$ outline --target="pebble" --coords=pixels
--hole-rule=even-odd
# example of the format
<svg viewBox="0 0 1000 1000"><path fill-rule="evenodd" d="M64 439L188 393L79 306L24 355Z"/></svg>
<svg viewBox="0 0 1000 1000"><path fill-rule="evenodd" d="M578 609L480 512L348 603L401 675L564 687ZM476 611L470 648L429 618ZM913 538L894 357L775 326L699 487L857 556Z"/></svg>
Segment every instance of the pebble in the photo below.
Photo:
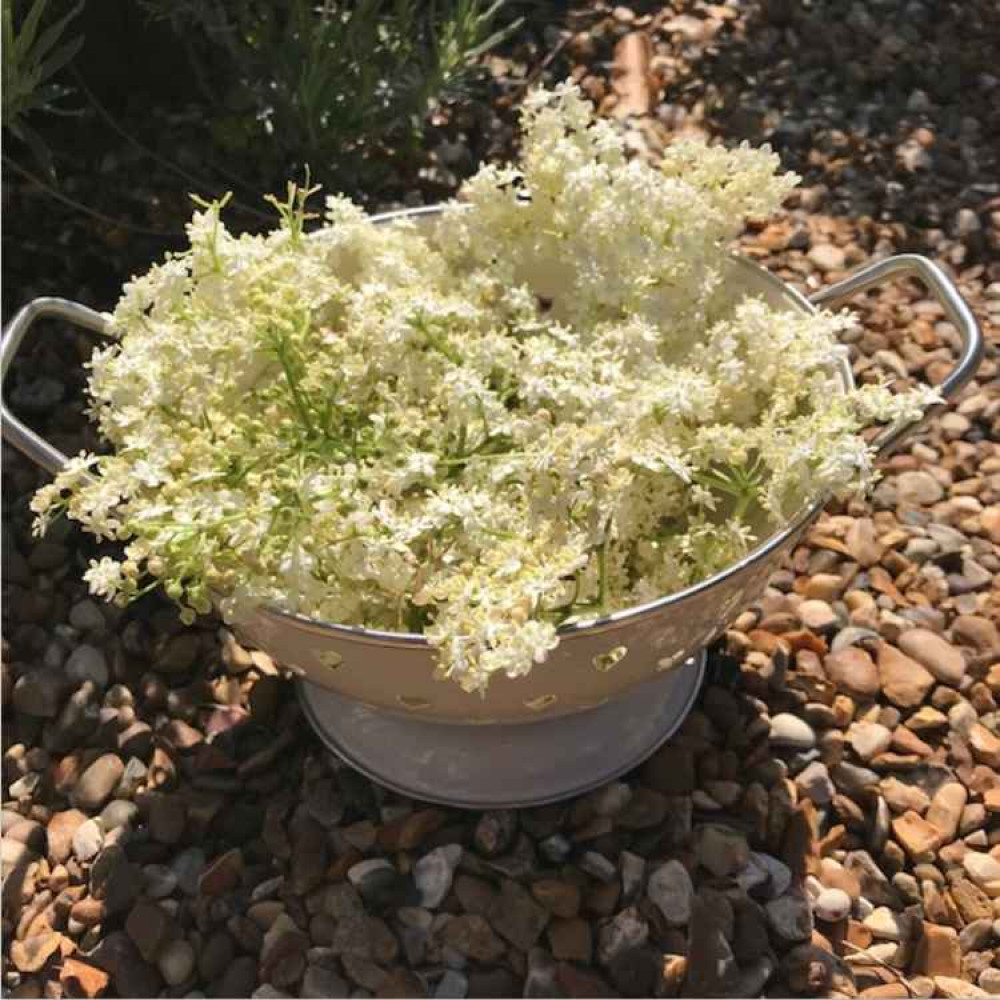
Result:
<svg viewBox="0 0 1000 1000"><path fill-rule="evenodd" d="M990 995L1000 995L1000 968L995 968L991 967L982 971L978 978L978 986Z"/></svg>
<svg viewBox="0 0 1000 1000"><path fill-rule="evenodd" d="M882 642L878 646L877 661L881 684L885 697L894 704L902 708L917 708L934 685L934 676L918 663L888 643Z"/></svg>
<svg viewBox="0 0 1000 1000"><path fill-rule="evenodd" d="M896 477L896 486L899 499L905 503L918 506L930 506L941 500L944 495L944 489L936 479L927 472L923 471L907 471Z"/></svg>
<svg viewBox="0 0 1000 1000"><path fill-rule="evenodd" d="M994 769L1000 768L1000 738L980 723L972 727L969 733L968 742L973 755L978 762Z"/></svg>
<svg viewBox="0 0 1000 1000"><path fill-rule="evenodd" d="M736 830L714 824L707 824L700 827L696 833L695 851L698 863L717 877L722 878L733 875L747 866L750 854L745 835Z"/></svg>
<svg viewBox="0 0 1000 1000"><path fill-rule="evenodd" d="M787 713L780 713L772 718L770 722L770 739L773 745L801 749L810 749L815 746L816 739L814 731L809 724L797 716Z"/></svg>
<svg viewBox="0 0 1000 1000"><path fill-rule="evenodd" d="M877 667L869 654L864 650L856 646L847 646L828 655L824 660L824 669L828 677L839 689L856 698L866 700L874 698L879 690L879 680Z"/></svg>
<svg viewBox="0 0 1000 1000"><path fill-rule="evenodd" d="M506 851L511 843L517 828L517 813L512 809L486 811L477 823L473 835L473 843L477 852L487 857L493 857Z"/></svg>
<svg viewBox="0 0 1000 1000"><path fill-rule="evenodd" d="M678 861L672 860L655 869L650 875L647 884L647 893L653 904L657 906L669 926L676 927L686 926L690 919L692 903L694 896L694 887L687 869Z"/></svg>
<svg viewBox="0 0 1000 1000"><path fill-rule="evenodd" d="M578 886L570 882L566 882L553 879L543 879L533 883L531 887L532 895L551 913L556 916L569 919L578 915L581 902L581 893Z"/></svg>
<svg viewBox="0 0 1000 1000"><path fill-rule="evenodd" d="M69 859L73 844L73 837L78 828L88 819L85 813L73 809L54 813L48 821L46 833L47 837L48 852L50 859L57 863L62 863Z"/></svg>
<svg viewBox="0 0 1000 1000"><path fill-rule="evenodd" d="M443 940L452 948L461 954L478 962L494 962L506 951L504 943L497 935L487 921L481 916L474 914L464 914L453 918L444 927Z"/></svg>
<svg viewBox="0 0 1000 1000"><path fill-rule="evenodd" d="M580 869L602 882L609 883L615 880L617 876L617 869L611 861L599 853L592 851L588 851L583 854L578 863Z"/></svg>
<svg viewBox="0 0 1000 1000"><path fill-rule="evenodd" d="M956 687L960 685L966 671L966 662L962 652L939 635L924 628L917 628L904 631L897 642L903 652L923 665L938 681Z"/></svg>
<svg viewBox="0 0 1000 1000"><path fill-rule="evenodd" d="M813 761L802 770L795 778L795 783L802 794L819 806L824 806L830 803L835 793L835 787L831 779L826 765L820 761Z"/></svg>
<svg viewBox="0 0 1000 1000"><path fill-rule="evenodd" d="M1000 897L1000 861L991 855L974 851L969 851L962 857L962 864L965 870L974 883L978 886L991 898Z"/></svg>
<svg viewBox="0 0 1000 1000"><path fill-rule="evenodd" d="M813 932L812 912L809 900L805 894L797 891L791 891L765 904L765 910L769 924L778 936L786 942L794 942L807 940Z"/></svg>
<svg viewBox="0 0 1000 1000"><path fill-rule="evenodd" d="M898 941L904 937L904 931L895 913L885 905L875 908L863 921L863 925L870 930L874 937L887 940Z"/></svg>
<svg viewBox="0 0 1000 1000"><path fill-rule="evenodd" d="M27 671L19 676L13 687L12 697L13 707L18 711L32 717L41 718L52 718L57 715L62 704L72 685L72 681L68 678L61 667L40 667Z"/></svg>
<svg viewBox="0 0 1000 1000"><path fill-rule="evenodd" d="M195 966L195 952L191 945L185 940L174 940L165 946L158 957L157 964L161 974L169 986L175 987L185 982L191 976Z"/></svg>
<svg viewBox="0 0 1000 1000"><path fill-rule="evenodd" d="M947 782L938 788L931 801L925 817L928 822L939 831L943 843L950 843L956 836L968 798L967 789L958 782Z"/></svg>
<svg viewBox="0 0 1000 1000"><path fill-rule="evenodd" d="M169 867L177 878L180 889L186 896L194 896L198 893L198 889L201 876L206 866L207 860L204 851L198 847L191 847L180 852L171 861Z"/></svg>
<svg viewBox="0 0 1000 1000"><path fill-rule="evenodd" d="M813 902L813 908L816 915L819 919L833 923L841 920L848 916L852 908L852 899L843 889L833 888L827 888L822 891Z"/></svg>
<svg viewBox="0 0 1000 1000"><path fill-rule="evenodd" d="M143 867L144 888L147 895L154 899L161 899L172 895L178 886L179 881L177 876L171 868L160 864L152 864Z"/></svg>
<svg viewBox="0 0 1000 1000"><path fill-rule="evenodd" d="M469 993L469 982L467 977L460 972L448 969L438 982L433 993L435 1000L463 1000Z"/></svg>
<svg viewBox="0 0 1000 1000"><path fill-rule="evenodd" d="M308 1000L341 1000L341 998L349 998L352 994L349 984L335 970L317 965L307 965L299 991L299 996Z"/></svg>
<svg viewBox="0 0 1000 1000"><path fill-rule="evenodd" d="M527 951L534 946L541 935L550 918L546 910L538 904L525 888L511 879L503 879L499 896L495 898L489 912L490 923L499 935L521 950Z"/></svg>
<svg viewBox="0 0 1000 1000"><path fill-rule="evenodd" d="M820 243L811 247L808 253L808 258L821 272L842 271L846 265L846 256L844 250L832 244L826 243Z"/></svg>
<svg viewBox="0 0 1000 1000"><path fill-rule="evenodd" d="M435 849L418 860L414 867L414 880L421 895L421 905L429 909L434 909L439 906L447 895L451 887L455 870L461 860L463 851L459 844L449 844Z"/></svg>
<svg viewBox="0 0 1000 1000"><path fill-rule="evenodd" d="M174 934L174 922L168 911L159 904L148 900L140 899L130 911L125 922L125 931L147 963L156 960L161 950Z"/></svg>
<svg viewBox="0 0 1000 1000"><path fill-rule="evenodd" d="M869 722L854 722L848 731L847 737L855 751L862 760L867 762L872 758L888 749L892 741L892 733L888 728L877 723Z"/></svg>
<svg viewBox="0 0 1000 1000"><path fill-rule="evenodd" d="M106 753L97 758L81 775L70 796L71 804L84 812L99 810L112 794L124 771L124 765L116 754Z"/></svg>
<svg viewBox="0 0 1000 1000"><path fill-rule="evenodd" d="M892 829L897 840L915 862L931 860L941 844L941 835L938 829L914 812L910 811L903 814L892 821Z"/></svg>
<svg viewBox="0 0 1000 1000"><path fill-rule="evenodd" d="M75 647L63 667L67 676L77 684L89 681L102 691L107 687L109 680L109 669L103 652L99 648L86 644Z"/></svg>
<svg viewBox="0 0 1000 1000"><path fill-rule="evenodd" d="M74 604L69 613L69 622L75 628L84 632L92 631L97 632L103 631L106 623L102 612L96 601L85 599Z"/></svg>
<svg viewBox="0 0 1000 1000"><path fill-rule="evenodd" d="M90 861L99 853L104 840L104 832L98 819L94 818L81 823L76 829L72 837L72 851L75 858L81 862Z"/></svg>
<svg viewBox="0 0 1000 1000"><path fill-rule="evenodd" d="M600 964L606 966L615 960L618 956L642 947L649 938L649 925L636 908L628 908L621 911L610 921L602 926L598 933L597 957Z"/></svg>

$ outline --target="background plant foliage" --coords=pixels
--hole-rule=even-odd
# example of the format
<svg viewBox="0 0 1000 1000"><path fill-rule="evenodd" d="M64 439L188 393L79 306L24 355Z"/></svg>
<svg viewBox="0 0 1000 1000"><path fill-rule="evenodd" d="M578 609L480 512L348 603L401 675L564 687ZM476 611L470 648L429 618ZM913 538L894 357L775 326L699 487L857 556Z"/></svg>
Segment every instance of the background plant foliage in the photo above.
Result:
<svg viewBox="0 0 1000 1000"><path fill-rule="evenodd" d="M27 144L48 173L52 174L52 161L47 145L26 119L35 112L74 114L57 102L71 92L69 88L54 81L53 77L77 55L84 42L83 36L66 38L67 28L82 9L82 0L53 22L43 28L42 23L48 0L35 0L23 15L19 8L16 16L13 0L3 0L2 11L2 127Z"/></svg>
<svg viewBox="0 0 1000 1000"><path fill-rule="evenodd" d="M356 172L363 168L373 182L386 155L411 157L418 145L430 110L439 102L459 94L474 81L479 57L509 36L519 26L519 20L498 27L498 14L505 0L443 0L434 4L413 0L357 0L353 2L294 0L279 5L264 0L144 0L145 10L169 23L187 48L201 88L217 110L212 127L215 140L235 155L257 150L266 174L298 171L308 163L324 182L349 189L357 185Z"/></svg>

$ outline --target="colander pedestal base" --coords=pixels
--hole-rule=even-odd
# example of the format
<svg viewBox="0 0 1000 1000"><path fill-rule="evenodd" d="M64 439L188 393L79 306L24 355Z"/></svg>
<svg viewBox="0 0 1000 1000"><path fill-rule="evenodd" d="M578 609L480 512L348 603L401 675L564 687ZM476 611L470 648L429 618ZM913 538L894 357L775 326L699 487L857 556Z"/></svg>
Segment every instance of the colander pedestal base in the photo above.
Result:
<svg viewBox="0 0 1000 1000"><path fill-rule="evenodd" d="M652 679L606 705L573 715L521 724L479 725L445 724L384 714L318 686L300 680L297 690L306 715L325 744L350 765L387 788L424 801L472 809L533 806L580 794L607 782L638 765L678 728L696 699L707 660L703 650L677 669Z"/></svg>

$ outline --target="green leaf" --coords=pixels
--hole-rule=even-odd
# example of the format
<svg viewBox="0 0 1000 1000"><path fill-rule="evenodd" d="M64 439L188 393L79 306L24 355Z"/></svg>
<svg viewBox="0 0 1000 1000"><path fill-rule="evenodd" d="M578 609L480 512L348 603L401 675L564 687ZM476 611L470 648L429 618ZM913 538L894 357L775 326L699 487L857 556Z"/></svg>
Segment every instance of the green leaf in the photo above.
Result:
<svg viewBox="0 0 1000 1000"><path fill-rule="evenodd" d="M47 4L47 0L35 0L17 33L10 55L12 60L16 64L20 63L32 48L41 18ZM6 5L9 12L12 5L8 2Z"/></svg>
<svg viewBox="0 0 1000 1000"><path fill-rule="evenodd" d="M32 58L38 61L59 41L68 23L80 13L84 4L80 2L59 20L50 25L38 38L37 42L31 47ZM79 39L80 45L83 39Z"/></svg>

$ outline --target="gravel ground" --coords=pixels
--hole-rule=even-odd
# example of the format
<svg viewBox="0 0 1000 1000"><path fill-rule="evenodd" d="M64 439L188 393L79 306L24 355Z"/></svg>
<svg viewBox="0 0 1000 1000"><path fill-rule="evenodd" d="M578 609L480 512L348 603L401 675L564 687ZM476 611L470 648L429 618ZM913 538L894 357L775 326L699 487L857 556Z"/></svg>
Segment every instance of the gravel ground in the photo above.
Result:
<svg viewBox="0 0 1000 1000"><path fill-rule="evenodd" d="M664 95L652 116L627 125L651 156L672 130L695 130L729 139L769 137L806 182L784 218L748 232L743 250L798 287L814 290L870 257L921 248L949 267L991 341L977 381L888 461L872 498L829 508L756 605L739 615L717 647L699 704L670 743L625 779L557 807L477 813L435 808L385 792L331 758L302 720L290 685L267 655L243 648L213 619L186 630L156 594L124 613L92 601L79 581L94 544L63 524L32 540L26 499L44 478L17 455L4 451L3 987L9 996L325 997L676 996L963 996L1000 994L1000 509L1000 189L996 183L998 80L991 70L1000 17L992 3L770 1L609 10L568 34L547 30L549 76L572 74L611 112L613 44L627 31L647 30ZM863 297L851 350L857 376L941 382L957 348L957 334L918 286L903 282ZM86 338L61 331L14 372L11 397L18 410L68 450L95 443L82 427L79 364L90 350ZM495 59L501 114L530 64ZM463 160L461 143L442 159Z"/></svg>

